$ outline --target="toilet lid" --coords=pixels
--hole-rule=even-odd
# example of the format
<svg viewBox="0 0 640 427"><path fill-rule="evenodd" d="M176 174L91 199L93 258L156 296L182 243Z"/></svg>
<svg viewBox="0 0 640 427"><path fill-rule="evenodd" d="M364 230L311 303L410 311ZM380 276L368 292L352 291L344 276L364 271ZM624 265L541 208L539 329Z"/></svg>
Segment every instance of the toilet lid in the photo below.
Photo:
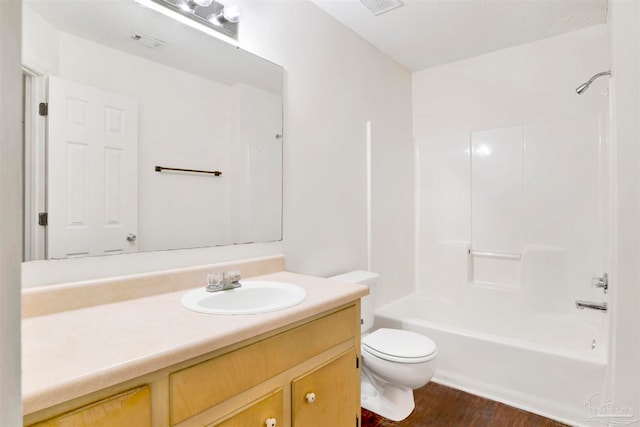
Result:
<svg viewBox="0 0 640 427"><path fill-rule="evenodd" d="M362 343L364 349L374 355L387 360L408 363L417 363L429 360L436 353L437 349L436 344L429 338L414 332L394 329L381 328L363 338Z"/></svg>

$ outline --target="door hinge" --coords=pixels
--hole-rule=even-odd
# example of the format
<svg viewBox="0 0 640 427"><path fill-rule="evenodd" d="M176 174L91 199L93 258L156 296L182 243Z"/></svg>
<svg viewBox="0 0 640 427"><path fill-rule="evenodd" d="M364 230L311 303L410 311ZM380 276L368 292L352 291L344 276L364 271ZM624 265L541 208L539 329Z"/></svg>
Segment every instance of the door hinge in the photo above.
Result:
<svg viewBox="0 0 640 427"><path fill-rule="evenodd" d="M43 103L39 103L39 115L42 116L48 116L48 103L44 103L43 101Z"/></svg>
<svg viewBox="0 0 640 427"><path fill-rule="evenodd" d="M360 357L356 356L356 369L359 369L359 358Z"/></svg>
<svg viewBox="0 0 640 427"><path fill-rule="evenodd" d="M47 226L48 224L48 214L47 212L43 212L38 214L38 224L41 226Z"/></svg>
<svg viewBox="0 0 640 427"><path fill-rule="evenodd" d="M359 427L359 418L360 417L356 416L356 427Z"/></svg>

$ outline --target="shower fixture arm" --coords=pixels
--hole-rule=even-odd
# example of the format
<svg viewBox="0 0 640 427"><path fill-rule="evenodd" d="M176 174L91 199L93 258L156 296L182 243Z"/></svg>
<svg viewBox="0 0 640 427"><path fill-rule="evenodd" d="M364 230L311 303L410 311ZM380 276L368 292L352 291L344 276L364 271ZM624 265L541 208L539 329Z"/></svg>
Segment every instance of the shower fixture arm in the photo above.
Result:
<svg viewBox="0 0 640 427"><path fill-rule="evenodd" d="M588 89L591 84L598 78L604 76L611 76L611 70L610 70L598 73L593 76L586 82L582 84L577 88L576 89L577 94L581 94Z"/></svg>
<svg viewBox="0 0 640 427"><path fill-rule="evenodd" d="M610 71L601 72L594 75L587 83L590 84L595 80L600 77L605 76L611 76L611 71L609 70Z"/></svg>

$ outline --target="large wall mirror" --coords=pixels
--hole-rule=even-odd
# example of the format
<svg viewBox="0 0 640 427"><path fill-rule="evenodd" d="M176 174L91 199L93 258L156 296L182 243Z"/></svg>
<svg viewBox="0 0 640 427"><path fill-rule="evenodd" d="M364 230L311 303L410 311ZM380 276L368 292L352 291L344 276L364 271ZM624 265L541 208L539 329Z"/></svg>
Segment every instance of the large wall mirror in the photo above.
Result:
<svg viewBox="0 0 640 427"><path fill-rule="evenodd" d="M23 18L23 60L25 68L25 260L54 259L213 246L282 240L282 112L283 68L129 0L115 1L89 0L85 1L25 0ZM38 99L43 94L49 99L45 126L40 124Z"/></svg>

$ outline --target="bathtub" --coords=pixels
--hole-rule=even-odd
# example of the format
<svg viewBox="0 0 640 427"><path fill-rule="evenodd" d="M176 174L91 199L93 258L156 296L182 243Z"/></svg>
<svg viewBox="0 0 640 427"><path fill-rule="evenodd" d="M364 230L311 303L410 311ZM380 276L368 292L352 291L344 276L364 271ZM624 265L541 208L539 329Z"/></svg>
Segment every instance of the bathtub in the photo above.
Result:
<svg viewBox="0 0 640 427"><path fill-rule="evenodd" d="M387 327L409 330L431 337L438 346L437 368L433 381L495 400L572 425L581 426L602 426L602 420L591 419L595 414L594 408L603 392L607 365L606 314L586 310L564 315L538 314L504 310L500 312L489 309L484 304L456 304L444 298L413 294L375 310L375 327Z"/></svg>

